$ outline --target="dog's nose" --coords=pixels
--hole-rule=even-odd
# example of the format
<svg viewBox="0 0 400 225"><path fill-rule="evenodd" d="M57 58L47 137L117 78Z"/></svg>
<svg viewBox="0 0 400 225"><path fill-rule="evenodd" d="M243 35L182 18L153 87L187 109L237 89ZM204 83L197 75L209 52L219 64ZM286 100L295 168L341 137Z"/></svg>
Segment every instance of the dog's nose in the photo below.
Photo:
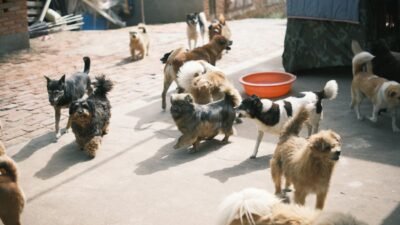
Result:
<svg viewBox="0 0 400 225"><path fill-rule="evenodd" d="M231 40L229 40L228 44L231 45L233 44L233 41Z"/></svg>
<svg viewBox="0 0 400 225"><path fill-rule="evenodd" d="M341 155L341 151L336 151L335 154L336 156L340 156Z"/></svg>

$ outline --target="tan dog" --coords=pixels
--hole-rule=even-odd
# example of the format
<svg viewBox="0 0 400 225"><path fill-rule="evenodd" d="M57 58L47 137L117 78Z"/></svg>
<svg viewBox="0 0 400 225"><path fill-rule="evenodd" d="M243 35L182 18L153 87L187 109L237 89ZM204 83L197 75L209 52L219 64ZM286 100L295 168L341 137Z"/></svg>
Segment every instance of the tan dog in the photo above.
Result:
<svg viewBox="0 0 400 225"><path fill-rule="evenodd" d="M286 124L281 134L280 139L270 162L272 178L275 184L275 193L279 195L282 193L281 185L283 175L286 179L286 188L288 189L292 183L295 190L294 197L294 201L298 204L304 205L306 196L310 193L315 193L317 196L316 208L323 209L325 200L328 192L330 181L334 167L340 155L341 139L338 134L330 130L324 130L312 135L307 139L298 136L302 126L309 117L309 112L304 106L295 117Z"/></svg>
<svg viewBox="0 0 400 225"><path fill-rule="evenodd" d="M221 35L225 37L230 40L231 38L231 32L226 22L225 18L223 14L220 14L218 20L213 20L211 24L210 24L208 28L209 32L209 40L213 40L211 39L216 35Z"/></svg>
<svg viewBox="0 0 400 225"><path fill-rule="evenodd" d="M130 38L130 49L132 60L136 60L143 59L145 55L147 56L149 52L149 47L150 43L146 27L145 28L144 24L139 24L137 29L142 31L133 31L129 32ZM140 54L136 54L136 51L140 52L138 53Z"/></svg>
<svg viewBox="0 0 400 225"><path fill-rule="evenodd" d="M352 99L351 104L351 108L354 108L358 119L361 120L363 119L360 112L360 105L365 96L373 103L373 109L372 116L368 119L373 122L377 122L379 111L383 109L387 109L391 112L392 118L392 128L393 132L400 132L400 130L396 124L396 112L400 106L400 84L397 82L388 80L373 74L368 69L367 73L362 71L362 66L369 63L374 57L374 56L367 52L361 52L354 56L352 64L353 64L353 78L351 88L351 93Z"/></svg>
<svg viewBox="0 0 400 225"><path fill-rule="evenodd" d="M185 63L180 69L178 75L178 82L179 86L192 95L196 104L207 104L214 101L224 98L224 90L230 89L230 93L234 93L237 99L241 100L240 94L234 87L221 70L202 60L196 61L190 61ZM237 108L237 105L233 106Z"/></svg>
<svg viewBox="0 0 400 225"><path fill-rule="evenodd" d="M164 83L162 95L162 109L165 110L166 106L166 94L173 80L176 82L178 72L180 68L185 62L193 60L204 60L210 64L215 66L217 60L221 58L221 54L224 49L229 50L233 42L222 36L216 35L211 42L201 47L199 47L187 52L182 48L177 49L169 53L165 54L161 61L165 63L164 72Z"/></svg>
<svg viewBox="0 0 400 225"><path fill-rule="evenodd" d="M20 215L24 207L25 201L24 195L18 183L18 174L16 165L14 161L9 157L5 153L5 148L2 142L0 140L0 218L4 225L20 225Z"/></svg>
<svg viewBox="0 0 400 225"><path fill-rule="evenodd" d="M351 215L337 212L326 212L292 204L284 204L274 195L264 190L252 188L248 188L232 194L225 198L219 208L217 225L367 225L367 224L357 219Z"/></svg>

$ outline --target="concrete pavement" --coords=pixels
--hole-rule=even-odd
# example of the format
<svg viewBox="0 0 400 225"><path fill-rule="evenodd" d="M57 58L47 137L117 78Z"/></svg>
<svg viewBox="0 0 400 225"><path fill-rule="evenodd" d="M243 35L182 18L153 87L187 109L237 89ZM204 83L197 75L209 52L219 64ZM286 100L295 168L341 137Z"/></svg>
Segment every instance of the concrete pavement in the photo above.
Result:
<svg viewBox="0 0 400 225"><path fill-rule="evenodd" d="M269 160L274 150L277 138L267 134L260 147L258 158L254 160L249 159L254 147L256 134L255 125L250 121L245 120L242 124L236 125L237 135L231 138L229 144L223 146L217 141L202 142L199 152L191 154L184 150L174 150L172 146L180 135L168 112L161 111L159 94L162 80L158 77L153 88L148 88L139 84L129 88L133 89L143 87L143 92L133 97L123 94L123 87L110 97L114 106L109 134L103 140L103 144L95 159L89 160L78 148L71 133L64 135L57 143L53 143L53 135L51 131L18 144L8 146L8 154L14 158L19 166L21 174L21 184L25 191L28 200L23 215L23 224L36 225L56 224L63 225L122 225L133 224L142 225L165 224L214 224L217 207L221 200L229 194L247 187L256 187L274 191L270 175ZM320 90L329 79L337 79L340 91L337 100L324 102L325 115L320 129L335 129L343 138L343 155L334 173L326 204L325 210L349 212L372 225L377 224L393 225L400 223L399 187L400 183L400 166L399 134L392 134L389 115L380 116L378 124L372 124L367 121L358 121L348 106L350 100L349 89L351 78L349 69L342 71L319 71L300 75L293 88L293 93L305 90ZM243 90L237 82L238 77L249 72L271 70L282 70L281 59L273 54L274 50L263 52L263 59L241 60L235 63L224 64L225 57L218 66L229 72L229 76L239 90ZM135 83L131 77L126 77L126 81L118 81L116 87ZM281 50L282 42L275 41L264 45ZM315 197L309 197L306 202L309 207L314 207ZM371 105L366 103L362 109L365 114L370 112ZM123 100L115 100L122 96Z"/></svg>

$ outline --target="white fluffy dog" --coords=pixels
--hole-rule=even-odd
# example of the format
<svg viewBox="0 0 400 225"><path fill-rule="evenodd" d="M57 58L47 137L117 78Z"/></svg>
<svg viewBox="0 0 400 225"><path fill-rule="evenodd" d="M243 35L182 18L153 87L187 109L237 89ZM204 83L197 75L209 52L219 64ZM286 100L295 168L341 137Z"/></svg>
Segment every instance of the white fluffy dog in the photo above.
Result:
<svg viewBox="0 0 400 225"><path fill-rule="evenodd" d="M358 220L350 214L326 212L296 205L283 203L274 195L264 190L252 188L248 188L236 193L234 193L224 199L220 206L218 216L217 225L367 225L366 223Z"/></svg>

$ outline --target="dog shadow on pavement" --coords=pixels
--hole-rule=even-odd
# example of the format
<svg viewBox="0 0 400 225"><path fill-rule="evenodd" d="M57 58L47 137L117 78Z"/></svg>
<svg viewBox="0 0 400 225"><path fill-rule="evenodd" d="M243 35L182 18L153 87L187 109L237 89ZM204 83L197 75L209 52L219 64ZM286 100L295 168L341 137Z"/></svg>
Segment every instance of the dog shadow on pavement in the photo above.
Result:
<svg viewBox="0 0 400 225"><path fill-rule="evenodd" d="M239 164L226 168L219 170L213 171L205 174L205 175L216 179L223 183L230 179L230 178L239 176L243 175L259 170L265 170L269 167L269 163L272 156L273 155L266 155L264 156L258 157L255 159L251 159L249 158Z"/></svg>
<svg viewBox="0 0 400 225"><path fill-rule="evenodd" d="M11 157L17 162L20 162L28 158L32 155L37 151L45 147L50 144L54 143L55 137L55 136L54 132L49 132L47 133L42 135L38 137L32 139L23 147L15 154Z"/></svg>
<svg viewBox="0 0 400 225"><path fill-rule="evenodd" d="M148 175L174 167L183 164L188 163L195 160L205 156L210 153L217 150L223 146L225 146L218 140L213 139L213 140L204 141L200 143L199 150L196 152L187 152L192 148L184 149L186 148L178 149L174 149L173 146L176 142L176 139L172 142L165 145L158 150L156 154L149 158L137 164L137 167L134 172L138 175Z"/></svg>
<svg viewBox="0 0 400 225"><path fill-rule="evenodd" d="M37 172L36 172L34 176L44 180L51 178L65 171L69 168L79 163L85 162L91 159L84 153L84 152L80 150L78 145L74 141L64 146L54 153L51 158L48 162L46 166Z"/></svg>

